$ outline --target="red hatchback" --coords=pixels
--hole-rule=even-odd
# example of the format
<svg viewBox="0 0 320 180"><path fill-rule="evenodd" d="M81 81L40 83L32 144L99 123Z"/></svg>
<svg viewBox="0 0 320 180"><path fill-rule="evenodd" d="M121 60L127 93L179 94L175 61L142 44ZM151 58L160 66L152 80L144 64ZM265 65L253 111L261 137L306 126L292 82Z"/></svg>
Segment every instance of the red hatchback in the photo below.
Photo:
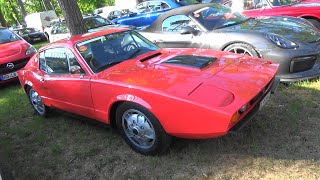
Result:
<svg viewBox="0 0 320 180"><path fill-rule="evenodd" d="M0 28L0 84L17 79L18 74L17 71L25 66L31 57L36 53L36 49L31 45L11 31L7 29L3 28Z"/></svg>
<svg viewBox="0 0 320 180"><path fill-rule="evenodd" d="M161 49L136 32L125 29L110 29L97 32L76 36L69 39L55 42L41 49L19 73L19 79L23 88L29 97L31 104L37 113L42 116L46 115L50 107L58 108L66 111L99 120L117 127L124 138L133 150L146 155L158 153L168 149L172 136L184 138L210 138L224 135L231 131L235 131L244 126L267 101L279 82L275 77L278 65L265 60L243 55L205 49Z"/></svg>
<svg viewBox="0 0 320 180"><path fill-rule="evenodd" d="M290 1L284 0L243 0L243 14L249 17L268 16L289 16L300 17L306 19L319 29L320 29L320 0L294 0ZM230 7L232 6L232 0L213 0L212 2L220 3ZM238 1L240 0L235 0Z"/></svg>

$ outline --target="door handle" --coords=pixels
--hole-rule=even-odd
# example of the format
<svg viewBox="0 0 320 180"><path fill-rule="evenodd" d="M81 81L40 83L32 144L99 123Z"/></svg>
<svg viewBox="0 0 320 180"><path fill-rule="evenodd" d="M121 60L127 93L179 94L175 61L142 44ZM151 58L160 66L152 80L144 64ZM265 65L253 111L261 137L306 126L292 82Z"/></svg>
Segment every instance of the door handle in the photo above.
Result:
<svg viewBox="0 0 320 180"><path fill-rule="evenodd" d="M40 82L44 82L45 81L44 78L40 78L39 80Z"/></svg>

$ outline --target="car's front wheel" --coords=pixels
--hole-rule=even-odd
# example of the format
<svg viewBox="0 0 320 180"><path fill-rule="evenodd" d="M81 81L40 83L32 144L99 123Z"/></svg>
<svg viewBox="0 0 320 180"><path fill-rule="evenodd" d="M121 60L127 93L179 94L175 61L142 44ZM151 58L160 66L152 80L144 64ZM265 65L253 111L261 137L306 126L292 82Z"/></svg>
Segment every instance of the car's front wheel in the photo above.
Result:
<svg viewBox="0 0 320 180"><path fill-rule="evenodd" d="M135 151L141 154L146 155L154 155L159 154L163 152L168 148L171 143L172 137L167 134L157 119L150 111L143 107L139 105L129 102L125 102L118 107L116 113L116 121L117 127L128 145Z"/></svg>
<svg viewBox="0 0 320 180"><path fill-rule="evenodd" d="M228 46L223 50L225 51L239 54L243 54L248 55L254 57L259 57L259 55L255 49L251 46L247 44L241 43L235 43L233 44L232 44Z"/></svg>
<svg viewBox="0 0 320 180"><path fill-rule="evenodd" d="M33 88L29 88L28 93L28 95L30 102L34 109L37 114L41 116L46 116L48 111L48 107L44 104L40 96Z"/></svg>

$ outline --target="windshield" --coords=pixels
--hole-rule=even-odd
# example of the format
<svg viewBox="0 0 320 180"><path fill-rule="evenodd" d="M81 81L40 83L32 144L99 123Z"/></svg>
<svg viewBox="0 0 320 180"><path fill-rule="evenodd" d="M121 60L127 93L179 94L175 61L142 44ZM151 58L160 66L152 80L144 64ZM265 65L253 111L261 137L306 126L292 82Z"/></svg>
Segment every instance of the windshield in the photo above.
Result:
<svg viewBox="0 0 320 180"><path fill-rule="evenodd" d="M230 26L234 25L239 24L249 19L239 13L231 13L230 9L222 6L220 5L213 5L210 7L206 7L191 13L190 16L194 18L195 19L208 30L211 30Z"/></svg>
<svg viewBox="0 0 320 180"><path fill-rule="evenodd" d="M269 0L272 5L275 6L283 6L296 4L301 2L303 0Z"/></svg>
<svg viewBox="0 0 320 180"><path fill-rule="evenodd" d="M0 29L0 44L3 44L16 41L19 40L21 39L15 34L9 30L7 29Z"/></svg>
<svg viewBox="0 0 320 180"><path fill-rule="evenodd" d="M159 48L141 35L134 31L127 31L123 32L115 33L102 36L96 37L92 39L79 43L76 46L78 50L83 58L91 68L93 72L99 72L121 62L134 58L141 54L145 53L159 49Z"/></svg>
<svg viewBox="0 0 320 180"><path fill-rule="evenodd" d="M176 0L177 3L183 6L197 4L201 2L201 0Z"/></svg>

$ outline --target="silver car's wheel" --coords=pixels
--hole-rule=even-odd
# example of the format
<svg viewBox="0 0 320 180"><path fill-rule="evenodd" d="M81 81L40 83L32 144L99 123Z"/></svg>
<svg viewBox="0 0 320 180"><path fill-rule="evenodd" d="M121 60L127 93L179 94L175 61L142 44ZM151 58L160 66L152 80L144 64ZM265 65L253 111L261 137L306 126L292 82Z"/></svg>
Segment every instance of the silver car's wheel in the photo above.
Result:
<svg viewBox="0 0 320 180"><path fill-rule="evenodd" d="M46 107L42 101L40 96L35 90L31 88L32 89L29 89L28 93L30 101L37 114L39 114L41 116L45 116L46 112Z"/></svg>
<svg viewBox="0 0 320 180"><path fill-rule="evenodd" d="M144 155L154 155L159 154L163 152L168 148L171 143L172 137L167 134L158 120L149 110L137 104L129 102L124 102L117 108L116 113L116 124L122 136L125 140L128 145L135 151Z"/></svg>
<svg viewBox="0 0 320 180"><path fill-rule="evenodd" d="M255 49L251 46L247 44L241 43L237 43L233 44L225 48L225 51L239 54L244 54L249 56L258 57L259 57L259 56Z"/></svg>
<svg viewBox="0 0 320 180"><path fill-rule="evenodd" d="M122 127L126 135L132 143L139 147L143 149L146 149L151 147L154 145L156 137L154 128L149 120L144 114L137 110L133 109L130 109L125 112L124 113L122 117Z"/></svg>

